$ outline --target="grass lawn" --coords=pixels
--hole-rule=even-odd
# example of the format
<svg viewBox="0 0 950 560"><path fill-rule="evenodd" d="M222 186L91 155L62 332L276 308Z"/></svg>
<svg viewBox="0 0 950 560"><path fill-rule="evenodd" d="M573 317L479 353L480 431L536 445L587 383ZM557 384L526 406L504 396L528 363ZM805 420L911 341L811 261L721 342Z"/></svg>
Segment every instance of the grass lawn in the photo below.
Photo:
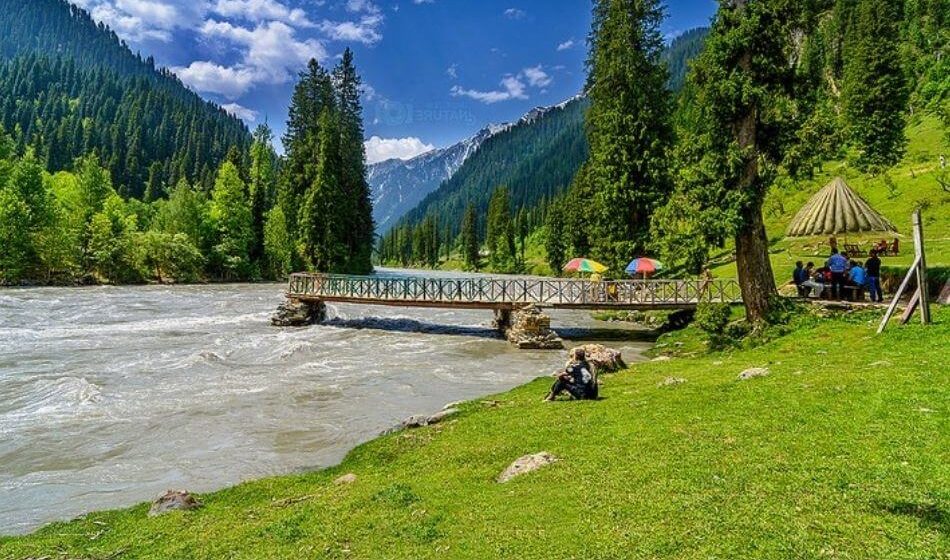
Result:
<svg viewBox="0 0 950 560"><path fill-rule="evenodd" d="M204 508L147 519L147 504L51 525L28 537L0 539L0 558L649 558L775 558L919 559L950 558L950 349L950 308L935 308L935 326L893 326L880 337L873 333L879 313L859 313L820 320L804 317L792 332L761 347L636 364L628 371L605 377L601 401L540 403L550 380L543 379L496 397L494 406L478 400L464 405L460 414L438 425L381 437L354 450L340 466L326 471L260 480L200 497ZM544 450L558 456L559 462L501 485L493 480L515 457ZM752 366L771 369L767 377L738 382L736 374ZM672 334L666 342L698 340L695 330ZM333 485L334 478L351 471L359 478L351 485ZM679 385L657 386L670 375L687 380Z"/></svg>

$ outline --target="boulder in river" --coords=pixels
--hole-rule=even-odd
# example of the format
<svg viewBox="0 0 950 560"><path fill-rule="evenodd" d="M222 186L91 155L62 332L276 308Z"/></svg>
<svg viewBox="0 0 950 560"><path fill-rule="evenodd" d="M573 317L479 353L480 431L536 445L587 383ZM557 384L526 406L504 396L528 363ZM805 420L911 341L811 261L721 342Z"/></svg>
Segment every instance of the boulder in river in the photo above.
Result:
<svg viewBox="0 0 950 560"><path fill-rule="evenodd" d="M498 483L505 483L516 477L541 468L557 461L555 456L547 452L542 451L538 453L523 456L517 459L502 472L496 479Z"/></svg>
<svg viewBox="0 0 950 560"><path fill-rule="evenodd" d="M320 301L316 302L306 302L292 299L288 299L280 304L271 319L272 325L280 327L298 327L311 325L323 321L326 316L326 308L324 303Z"/></svg>
<svg viewBox="0 0 950 560"><path fill-rule="evenodd" d="M161 515L176 510L190 510L198 508L202 505L196 498L187 491L179 490L169 490L153 502L148 514L151 517Z"/></svg>

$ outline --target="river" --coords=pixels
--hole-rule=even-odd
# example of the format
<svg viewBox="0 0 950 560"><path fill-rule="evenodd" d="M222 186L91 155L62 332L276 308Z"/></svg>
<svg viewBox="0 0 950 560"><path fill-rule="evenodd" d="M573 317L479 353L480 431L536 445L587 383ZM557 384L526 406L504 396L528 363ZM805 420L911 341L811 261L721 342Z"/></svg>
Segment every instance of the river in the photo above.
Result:
<svg viewBox="0 0 950 560"><path fill-rule="evenodd" d="M411 414L436 412L446 403L507 390L563 365L564 353L518 351L490 331L491 311L415 309L345 305L329 305L329 323L301 329L280 329L269 326L270 315L282 299L282 284L252 285L160 286L14 289L0 291L0 534L24 533L50 521L72 518L87 511L128 506L155 497L170 488L206 492L253 478L324 467L340 461L346 452ZM553 312L554 324L583 329L596 327L587 312ZM627 341L610 343L634 360L647 344ZM590 335L577 330L564 333L577 340Z"/></svg>

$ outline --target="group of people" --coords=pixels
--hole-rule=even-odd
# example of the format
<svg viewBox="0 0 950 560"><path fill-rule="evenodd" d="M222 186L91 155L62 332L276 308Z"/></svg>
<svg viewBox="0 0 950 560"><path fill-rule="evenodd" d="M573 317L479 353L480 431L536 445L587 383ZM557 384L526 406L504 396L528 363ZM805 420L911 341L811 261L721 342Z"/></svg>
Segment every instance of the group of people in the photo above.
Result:
<svg viewBox="0 0 950 560"><path fill-rule="evenodd" d="M876 249L871 251L870 256L865 263L850 259L846 253L841 253L835 247L823 267L817 269L812 261L805 265L800 261L796 262L796 267L793 273L793 281L797 288L800 297L809 297L820 298L825 295L826 289L830 289L830 297L835 300L848 299L853 295L867 291L872 302L883 302L883 296L880 280L881 261Z"/></svg>

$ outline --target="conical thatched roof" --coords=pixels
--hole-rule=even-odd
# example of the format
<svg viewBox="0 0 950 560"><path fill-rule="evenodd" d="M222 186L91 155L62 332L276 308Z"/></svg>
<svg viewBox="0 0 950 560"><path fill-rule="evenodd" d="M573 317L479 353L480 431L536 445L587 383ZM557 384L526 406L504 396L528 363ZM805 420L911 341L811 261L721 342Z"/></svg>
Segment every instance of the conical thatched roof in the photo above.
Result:
<svg viewBox="0 0 950 560"><path fill-rule="evenodd" d="M872 208L869 204L850 188L842 178L836 177L811 198L796 215L788 228L787 235L793 237L860 232L897 232L892 224Z"/></svg>

